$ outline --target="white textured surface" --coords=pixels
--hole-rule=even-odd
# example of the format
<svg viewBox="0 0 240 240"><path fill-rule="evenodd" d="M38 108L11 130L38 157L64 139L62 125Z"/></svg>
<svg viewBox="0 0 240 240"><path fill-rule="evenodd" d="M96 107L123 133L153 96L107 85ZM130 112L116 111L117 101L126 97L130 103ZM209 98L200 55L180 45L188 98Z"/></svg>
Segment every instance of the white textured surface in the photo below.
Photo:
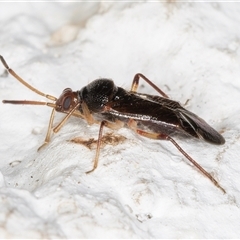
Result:
<svg viewBox="0 0 240 240"><path fill-rule="evenodd" d="M0 104L0 132L1 136L0 155L0 237L37 238L181 238L236 238L240 236L239 184L240 172L239 147L240 85L240 5L236 3L172 3L0 3L0 53L17 73L34 86L47 93L57 96L67 87L77 90L98 77L112 78L119 85L129 89L134 73L141 72L152 80L174 99L183 103L190 98L187 108L203 118L224 135L227 144L220 146L214 146L203 142L190 139L177 141L191 156L216 177L227 192L225 195L188 163L184 158L170 143L146 140L133 134L127 129L121 129L117 133L128 137L125 142L114 147L108 145L101 151L99 167L94 173L86 175L86 171L91 169L94 150L90 150L81 145L71 143L67 141L79 135L85 138L97 137L98 126L88 127L82 119L71 118L45 149L36 151L45 138L50 112L50 108L38 106L17 106ZM14 80L12 76L5 77L0 75L0 99L42 99ZM142 91L149 93L155 93L145 82ZM0 74L4 74L4 68L0 67ZM56 120L62 118L60 113ZM105 133L111 131L105 128Z"/></svg>

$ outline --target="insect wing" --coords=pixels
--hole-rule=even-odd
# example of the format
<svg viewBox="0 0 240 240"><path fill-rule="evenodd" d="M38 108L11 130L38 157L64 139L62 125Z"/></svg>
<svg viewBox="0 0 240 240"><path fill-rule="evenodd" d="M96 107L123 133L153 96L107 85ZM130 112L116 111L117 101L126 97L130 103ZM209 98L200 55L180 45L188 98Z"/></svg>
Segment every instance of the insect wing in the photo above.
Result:
<svg viewBox="0 0 240 240"><path fill-rule="evenodd" d="M199 138L201 138L210 143L215 144L219 144L217 145L223 144L225 143L225 139L217 131L207 124L204 120L193 113L183 108L180 108L178 112L179 119L181 120L182 126L184 128L192 128Z"/></svg>
<svg viewBox="0 0 240 240"><path fill-rule="evenodd" d="M170 99L162 98L162 97L145 94L138 94L138 95L156 103L160 103L158 104L163 108L165 108L171 110L178 118L180 122L181 126L184 130L185 131L191 135L198 138L201 138L210 143L219 145L225 143L225 139L214 129L207 123L201 118L199 117L195 114L185 109L177 102Z"/></svg>

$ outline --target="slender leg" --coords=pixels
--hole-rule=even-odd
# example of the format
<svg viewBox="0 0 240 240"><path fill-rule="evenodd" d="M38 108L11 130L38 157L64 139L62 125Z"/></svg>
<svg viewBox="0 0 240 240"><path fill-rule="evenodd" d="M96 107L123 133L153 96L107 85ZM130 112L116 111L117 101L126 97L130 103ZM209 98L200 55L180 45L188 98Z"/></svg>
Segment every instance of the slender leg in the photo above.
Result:
<svg viewBox="0 0 240 240"><path fill-rule="evenodd" d="M67 112L67 114L63 119L57 126L53 128L53 132L56 133L57 133L69 118L70 116L74 114L74 112L77 108L78 106L79 108L80 103L77 103L72 109L68 114Z"/></svg>
<svg viewBox="0 0 240 240"><path fill-rule="evenodd" d="M55 112L56 111L55 108L53 108L50 118L48 126L47 134L43 144L38 148L38 151L48 144L50 141L52 130L53 123ZM62 120L54 129L53 127L53 133L57 133L62 127L71 115L74 115L74 112L79 105L80 104L76 104L76 105ZM83 116L81 115L80 115L81 117Z"/></svg>
<svg viewBox="0 0 240 240"><path fill-rule="evenodd" d="M48 144L50 141L52 129L53 123L55 112L56 111L54 107L52 110L52 111L49 122L48 127L47 133L45 139L44 143L38 148L38 151ZM60 129L71 115L78 106L77 104L64 118L54 129L53 127L53 133L55 133L59 131Z"/></svg>
<svg viewBox="0 0 240 240"><path fill-rule="evenodd" d="M141 73L137 73L134 77L132 84L131 89L132 92L136 92L138 87L140 77L144 80L151 86L159 93L164 97L167 98L169 98L167 94L166 94L151 81L146 77L142 74Z"/></svg>
<svg viewBox="0 0 240 240"><path fill-rule="evenodd" d="M44 143L38 148L38 151L48 144L50 142L51 134L51 133L53 129L53 133L57 133L65 123L71 115L74 115L74 112L79 105L80 104L76 104L76 105L62 120L56 127L52 129L53 123L55 112L55 108L53 108L50 118L49 125L48 124L48 129Z"/></svg>
<svg viewBox="0 0 240 240"><path fill-rule="evenodd" d="M98 137L97 144L96 155L95 153L93 168L92 170L86 172L86 174L93 172L97 167L98 165L99 156L100 152L101 141L102 139L103 127L105 126L106 122L104 121L102 121L100 125Z"/></svg>
<svg viewBox="0 0 240 240"><path fill-rule="evenodd" d="M225 194L226 192L212 176L210 173L209 173L202 167L189 155L177 144L175 140L174 140L169 136L165 134L159 133L152 133L146 132L137 128L137 123L136 121L131 119L128 124L131 129L137 133L143 136L151 139L160 140L167 140L171 142L189 161L197 168L217 187Z"/></svg>
<svg viewBox="0 0 240 240"><path fill-rule="evenodd" d="M95 122L92 115L89 110L87 104L83 101L81 105L83 111L83 115L88 124L91 125Z"/></svg>
<svg viewBox="0 0 240 240"><path fill-rule="evenodd" d="M87 174L92 172L97 168L98 164L99 157L100 153L100 149L102 141L103 128L104 126L112 129L118 129L122 127L123 127L124 123L120 121L112 122L102 121L100 125L98 137L97 144L96 153L94 159L93 169L91 170L86 172Z"/></svg>
<svg viewBox="0 0 240 240"><path fill-rule="evenodd" d="M38 151L48 144L50 142L52 127L55 113L55 109L53 107L49 122L48 127L47 133L45 139L44 143L39 147L37 151Z"/></svg>

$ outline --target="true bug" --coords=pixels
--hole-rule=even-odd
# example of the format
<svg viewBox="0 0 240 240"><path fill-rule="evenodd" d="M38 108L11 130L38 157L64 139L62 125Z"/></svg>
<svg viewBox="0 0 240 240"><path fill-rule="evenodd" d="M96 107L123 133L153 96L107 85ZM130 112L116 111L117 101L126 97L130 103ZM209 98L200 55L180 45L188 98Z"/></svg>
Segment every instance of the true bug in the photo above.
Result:
<svg viewBox="0 0 240 240"><path fill-rule="evenodd" d="M45 102L25 100L3 100L3 103L41 105L45 105L53 108L50 118L48 129L44 143L39 149L50 142L52 132L57 133L71 115L85 119L88 124L98 123L100 125L97 143L97 147L93 167L88 173L92 172L97 168L100 150L101 140L104 126L114 129L123 127L127 127L131 129L142 136L152 139L163 140L168 140L196 167L219 188L225 193L225 191L214 178L180 147L171 136L178 135L190 136L202 139L210 143L219 145L225 143L224 138L201 118L184 108L177 102L170 99L167 95L145 76L140 73L136 74L132 83L131 90L127 91L120 87L117 87L112 80L103 78L92 82L78 91L73 91L69 88L64 89L59 98L44 93L31 86L15 73L8 65L2 56L0 56L1 62L11 75L28 88L38 94L54 102ZM158 92L162 97L154 95L145 94L137 92L140 78L144 80ZM58 125L53 128L54 115L55 111L67 114Z"/></svg>

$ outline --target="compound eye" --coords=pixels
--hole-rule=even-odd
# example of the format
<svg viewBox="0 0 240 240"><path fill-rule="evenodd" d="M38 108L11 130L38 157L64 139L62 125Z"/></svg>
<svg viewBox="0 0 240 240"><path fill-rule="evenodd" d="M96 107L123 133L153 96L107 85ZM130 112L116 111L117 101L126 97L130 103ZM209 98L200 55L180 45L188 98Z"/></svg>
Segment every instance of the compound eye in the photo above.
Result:
<svg viewBox="0 0 240 240"><path fill-rule="evenodd" d="M63 109L65 110L69 110L71 104L72 98L69 96L65 98L63 104Z"/></svg>

